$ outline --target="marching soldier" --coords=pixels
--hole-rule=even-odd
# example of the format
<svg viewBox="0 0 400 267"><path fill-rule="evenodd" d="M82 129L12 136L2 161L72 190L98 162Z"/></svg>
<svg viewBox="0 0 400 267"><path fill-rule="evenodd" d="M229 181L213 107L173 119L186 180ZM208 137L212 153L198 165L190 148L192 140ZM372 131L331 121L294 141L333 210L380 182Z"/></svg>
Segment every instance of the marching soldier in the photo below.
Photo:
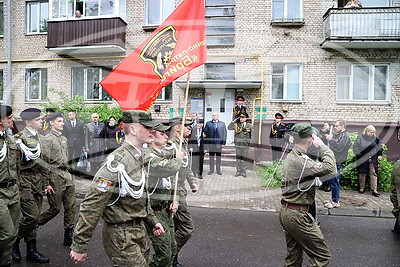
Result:
<svg viewBox="0 0 400 267"><path fill-rule="evenodd" d="M0 266L11 266L12 256L12 247L16 240L17 236L20 218L20 198L19 189L17 184L19 177L17 162L19 155L14 137L7 132L8 130L13 128L14 118L12 114L12 107L5 105L0 105L0 201L2 204L0 211L1 224L0 222Z"/></svg>
<svg viewBox="0 0 400 267"><path fill-rule="evenodd" d="M392 212L396 219L394 227L392 231L395 233L400 235L400 183L400 160L397 160L395 164L392 172L391 181L391 192L390 199L393 205L393 209Z"/></svg>
<svg viewBox="0 0 400 267"><path fill-rule="evenodd" d="M145 224L151 229L154 235L164 234L164 230L151 208L148 196L146 175L143 165L142 147L144 143L150 143L153 139L152 133L156 123L152 121L151 114L145 111L137 110L123 111L123 118L125 134L125 140L122 146L113 151L104 161L96 175L80 207L79 221L76 226L70 254L73 263L82 263L87 257L88 243L101 216L105 222L102 233L104 249L114 266L148 266L148 258L150 250Z"/></svg>
<svg viewBox="0 0 400 267"><path fill-rule="evenodd" d="M247 114L241 113L240 117L231 122L228 126L228 130L235 130L235 135L236 157L237 169L235 177L242 176L245 178L248 177L246 173L248 156L252 138L252 125L249 123L247 123Z"/></svg>
<svg viewBox="0 0 400 267"><path fill-rule="evenodd" d="M43 181L44 177L42 174L44 166L41 158L40 135L38 131L42 128L41 110L34 108L28 108L20 113L21 119L25 122L26 126L22 131L15 135L16 141L22 153L20 165L20 184L19 188L21 197L20 201L21 205L22 217L19 226L19 230L18 237L13 247L12 258L14 262L19 262L22 258L19 245L21 238L25 240L27 249L26 260L38 263L45 263L49 262L49 258L37 251L36 244L37 231L43 198L42 190L46 192L52 188L47 186L46 182Z"/></svg>
<svg viewBox="0 0 400 267"><path fill-rule="evenodd" d="M49 205L49 208L40 215L39 220L39 225L42 226L52 219L60 212L62 205L64 206L64 239L63 246L70 246L72 243L72 238L75 215L75 200L76 202L75 185L71 175L68 171L67 139L62 135L63 125L64 125L62 112L56 112L49 115L46 119L50 126L51 130L42 140L43 154L42 152L43 158L47 164L49 171L47 175L48 182L52 188L46 192Z"/></svg>
<svg viewBox="0 0 400 267"><path fill-rule="evenodd" d="M179 171L177 195L179 199L179 208L174 217L175 231L175 236L177 244L178 253L187 242L191 237L194 230L193 220L187 206L186 199L187 193L185 181L187 181L193 193L198 192L198 187L197 182L190 168L189 163L191 161L186 138L190 134L191 128L190 129L191 122L186 120L182 129L182 118L176 117L170 120L171 131L169 144L176 149L179 147L181 133L183 130L182 150L185 154L182 167ZM172 266L181 266L178 262L178 255L177 253Z"/></svg>
<svg viewBox="0 0 400 267"><path fill-rule="evenodd" d="M175 237L174 224L172 216L178 209L178 202L173 202L174 176L182 166L182 160L185 153L168 150L164 150L168 140L168 136L165 132L171 128L160 123L154 129L154 140L145 151L145 158L144 162L149 165L145 168L148 172L150 201L153 211L164 228L165 234L158 236L153 235L149 228L148 231L155 253L150 259L150 266L159 266L163 267L172 266L173 259L177 252L177 247Z"/></svg>
<svg viewBox="0 0 400 267"><path fill-rule="evenodd" d="M279 161L281 157L282 153L282 149L284 142L284 137L286 128L286 124L282 123L282 121L284 118L282 114L276 112L275 117L275 122L272 124L270 133L269 137L272 150L272 160L275 161Z"/></svg>
<svg viewBox="0 0 400 267"><path fill-rule="evenodd" d="M233 120L240 117L239 116L243 113L246 113L247 115L247 108L243 103L245 99L243 96L238 96L237 99L237 103L233 108Z"/></svg>
<svg viewBox="0 0 400 267"><path fill-rule="evenodd" d="M313 133L311 125L306 123L299 123L292 127L292 129L295 145L293 149L286 158L283 165L282 186L282 205L280 213L280 221L286 237L287 255L284 262L284 266L301 266L303 258L303 250L310 257L310 266L328 266L331 257L331 254L326 244L322 233L315 220L309 212L309 208L315 200L315 186L320 184L318 177L323 181L328 180L335 176L336 172L336 164L333 152L316 136ZM307 149L312 145L316 146L320 152L321 162L317 162L311 159L307 155Z"/></svg>

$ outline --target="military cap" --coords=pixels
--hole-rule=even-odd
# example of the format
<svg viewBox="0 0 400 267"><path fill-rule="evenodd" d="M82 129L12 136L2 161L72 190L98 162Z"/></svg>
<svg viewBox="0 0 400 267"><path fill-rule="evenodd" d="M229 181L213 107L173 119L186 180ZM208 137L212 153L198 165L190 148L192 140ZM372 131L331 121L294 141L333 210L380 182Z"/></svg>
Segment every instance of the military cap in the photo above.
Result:
<svg viewBox="0 0 400 267"><path fill-rule="evenodd" d="M154 130L162 132L164 132L168 131L171 127L169 126L165 126L164 124L159 121L154 121L158 123L158 125L154 127Z"/></svg>
<svg viewBox="0 0 400 267"><path fill-rule="evenodd" d="M184 118L180 117L173 117L175 118L171 118L169 121L169 124L171 127L175 125L182 124L182 119ZM191 121L186 119L184 123L185 126L193 124L192 123Z"/></svg>
<svg viewBox="0 0 400 267"><path fill-rule="evenodd" d="M299 138L307 138L313 134L314 132L311 125L308 123L296 123L291 129L294 134L298 135Z"/></svg>
<svg viewBox="0 0 400 267"><path fill-rule="evenodd" d="M248 117L247 113L241 113L239 117L244 118L248 118Z"/></svg>
<svg viewBox="0 0 400 267"><path fill-rule="evenodd" d="M12 110L11 106L5 105L1 105L0 103L0 118L2 119L7 117L11 115L12 114Z"/></svg>
<svg viewBox="0 0 400 267"><path fill-rule="evenodd" d="M204 119L199 119L198 118L197 123L204 123Z"/></svg>
<svg viewBox="0 0 400 267"><path fill-rule="evenodd" d="M243 101L246 99L242 96L237 96L237 101Z"/></svg>
<svg viewBox="0 0 400 267"><path fill-rule="evenodd" d="M55 111L55 109L51 108L45 108L45 112L50 113L54 113Z"/></svg>
<svg viewBox="0 0 400 267"><path fill-rule="evenodd" d="M28 108L24 110L20 113L20 116L22 120L29 120L34 119L40 117L41 113L41 110L36 108Z"/></svg>
<svg viewBox="0 0 400 267"><path fill-rule="evenodd" d="M146 111L140 110L127 110L129 111L124 111L122 117L122 121L125 123L139 123L147 127L149 127L153 128L157 126L157 122L153 121L152 118L151 113Z"/></svg>
<svg viewBox="0 0 400 267"><path fill-rule="evenodd" d="M276 119L284 119L283 115L280 113L276 113L275 116Z"/></svg>
<svg viewBox="0 0 400 267"><path fill-rule="evenodd" d="M60 117L63 118L64 114L61 112L54 112L56 113L52 113L47 116L46 120L47 122L52 121L53 121L58 118Z"/></svg>

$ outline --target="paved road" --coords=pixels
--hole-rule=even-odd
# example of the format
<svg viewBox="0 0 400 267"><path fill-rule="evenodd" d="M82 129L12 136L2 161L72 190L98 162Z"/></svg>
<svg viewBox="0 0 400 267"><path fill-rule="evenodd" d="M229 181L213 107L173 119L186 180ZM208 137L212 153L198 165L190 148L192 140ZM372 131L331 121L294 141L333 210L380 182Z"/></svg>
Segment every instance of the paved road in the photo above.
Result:
<svg viewBox="0 0 400 267"><path fill-rule="evenodd" d="M195 235L183 249L181 253L180 260L183 266L212 266L281 266L285 255L285 242L277 214L273 212L262 212L219 209L197 208L191 208L196 226ZM331 216L320 215L318 218L321 223L321 227L333 255L332 266L400 266L400 237L395 235L390 230L395 220L384 218L370 218ZM40 250L51 258L51 263L47 265L26 264L25 259L14 266L74 266L69 259L69 249L62 246L63 231L60 227L62 216L60 215L39 231L38 243ZM90 244L89 259L83 266L110 266L109 261L102 247L100 232L102 225L97 227L96 233Z"/></svg>

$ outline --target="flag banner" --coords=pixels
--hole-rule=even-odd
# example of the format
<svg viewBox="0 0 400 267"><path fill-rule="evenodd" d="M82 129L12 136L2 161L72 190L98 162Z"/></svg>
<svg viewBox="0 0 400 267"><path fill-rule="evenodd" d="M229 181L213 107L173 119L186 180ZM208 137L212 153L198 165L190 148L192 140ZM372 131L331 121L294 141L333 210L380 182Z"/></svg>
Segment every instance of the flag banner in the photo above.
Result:
<svg viewBox="0 0 400 267"><path fill-rule="evenodd" d="M164 22L134 51L125 59L108 75L100 82L101 86L118 102L122 109L127 110L133 109L148 110L152 104L158 97L164 87L191 70L205 63L207 55L206 50L205 13L204 0L184 0Z"/></svg>

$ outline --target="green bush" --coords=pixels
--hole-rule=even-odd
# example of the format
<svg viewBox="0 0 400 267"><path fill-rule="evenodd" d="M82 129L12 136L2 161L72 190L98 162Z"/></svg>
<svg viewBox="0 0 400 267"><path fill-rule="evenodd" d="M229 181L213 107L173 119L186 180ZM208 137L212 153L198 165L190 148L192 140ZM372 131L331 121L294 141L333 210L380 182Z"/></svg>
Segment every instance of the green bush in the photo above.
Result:
<svg viewBox="0 0 400 267"><path fill-rule="evenodd" d="M340 184L342 189L359 190L358 179L358 172L356 168L355 157L352 147L349 150L347 161L346 161L342 170L342 179L340 180ZM257 167L256 172L259 176L261 180L262 186L278 187L281 186L282 167L283 163L274 162L271 167L265 168ZM388 162L385 151L387 150L387 146L383 144L383 158L380 162L381 166L381 170L378 174L378 191L388 192L390 190L391 176L392 171L394 162ZM353 144L359 133L349 133L351 139ZM366 184L366 188L370 188L370 183L368 178ZM276 169L274 174L275 167Z"/></svg>

